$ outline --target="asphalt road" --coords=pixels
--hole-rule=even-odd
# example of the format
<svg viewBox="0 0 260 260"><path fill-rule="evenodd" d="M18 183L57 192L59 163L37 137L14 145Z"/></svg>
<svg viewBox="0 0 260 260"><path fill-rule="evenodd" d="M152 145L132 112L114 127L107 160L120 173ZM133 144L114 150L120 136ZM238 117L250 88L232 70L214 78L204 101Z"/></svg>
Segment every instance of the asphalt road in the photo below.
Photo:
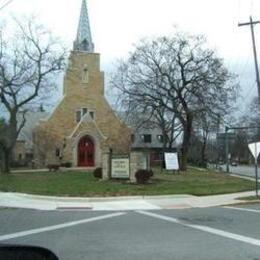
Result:
<svg viewBox="0 0 260 260"><path fill-rule="evenodd" d="M253 205L235 206L233 208L217 207L213 208L195 209L114 212L99 212L87 211L83 212L55 211L39 211L16 209L0 209L0 243L37 245L49 248L63 260L96 259L116 260L129 259L147 259L151 260L166 259L208 259L223 259L260 260L260 204Z"/></svg>
<svg viewBox="0 0 260 260"><path fill-rule="evenodd" d="M255 167L253 166L243 166L240 165L236 166L230 166L230 172L240 175L246 176L249 177L255 178ZM259 168L259 176L260 174L260 166ZM225 166L221 166L225 168L223 169L226 169Z"/></svg>

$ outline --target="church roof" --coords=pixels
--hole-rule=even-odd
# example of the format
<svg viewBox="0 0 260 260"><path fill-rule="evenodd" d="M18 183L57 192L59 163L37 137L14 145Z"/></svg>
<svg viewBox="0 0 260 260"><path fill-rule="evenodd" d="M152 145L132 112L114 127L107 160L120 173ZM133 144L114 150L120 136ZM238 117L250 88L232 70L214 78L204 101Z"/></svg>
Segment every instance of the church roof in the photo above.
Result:
<svg viewBox="0 0 260 260"><path fill-rule="evenodd" d="M90 53L93 53L94 51L94 45L92 41L92 38L90 26L88 12L86 0L82 0L81 12L80 17L78 28L77 35L76 39L74 43L74 50L77 51L82 51Z"/></svg>

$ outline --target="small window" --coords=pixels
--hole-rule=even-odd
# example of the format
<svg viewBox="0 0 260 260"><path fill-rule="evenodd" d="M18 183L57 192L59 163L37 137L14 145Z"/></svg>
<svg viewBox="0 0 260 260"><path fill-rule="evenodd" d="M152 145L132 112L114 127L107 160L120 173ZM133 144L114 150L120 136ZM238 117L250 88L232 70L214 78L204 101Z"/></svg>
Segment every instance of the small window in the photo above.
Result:
<svg viewBox="0 0 260 260"><path fill-rule="evenodd" d="M90 111L89 114L92 119L95 119L95 115L94 111Z"/></svg>
<svg viewBox="0 0 260 260"><path fill-rule="evenodd" d="M144 143L151 143L152 141L152 136L147 134L143 135L142 134L142 139Z"/></svg>
<svg viewBox="0 0 260 260"><path fill-rule="evenodd" d="M87 65L85 65L83 69L82 76L82 83L88 83L89 81L89 74Z"/></svg>
<svg viewBox="0 0 260 260"><path fill-rule="evenodd" d="M60 157L60 149L58 148L57 147L55 151L56 157Z"/></svg>
<svg viewBox="0 0 260 260"><path fill-rule="evenodd" d="M157 135L157 138L160 143L163 143L164 139L163 141L163 135Z"/></svg>
<svg viewBox="0 0 260 260"><path fill-rule="evenodd" d="M81 111L77 111L76 114L76 122L80 122L81 118Z"/></svg>
<svg viewBox="0 0 260 260"><path fill-rule="evenodd" d="M131 136L131 142L134 143L135 141L135 135L133 133Z"/></svg>
<svg viewBox="0 0 260 260"><path fill-rule="evenodd" d="M83 117L86 113L87 114L88 109L86 108L82 108L82 115Z"/></svg>

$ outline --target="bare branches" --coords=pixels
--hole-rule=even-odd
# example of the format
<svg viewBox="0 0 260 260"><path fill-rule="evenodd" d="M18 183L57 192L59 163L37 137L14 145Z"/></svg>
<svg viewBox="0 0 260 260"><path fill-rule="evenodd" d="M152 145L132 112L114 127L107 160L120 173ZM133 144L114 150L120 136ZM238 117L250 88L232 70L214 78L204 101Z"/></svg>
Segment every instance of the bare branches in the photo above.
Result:
<svg viewBox="0 0 260 260"><path fill-rule="evenodd" d="M35 20L30 19L23 23L16 20L15 23L18 29L14 37L1 42L0 69L0 99L3 106L5 107L9 114L8 130L5 136L8 140L6 150L10 153L14 146L18 136L26 121L25 116L26 111L34 105L41 98L47 99L48 94L54 89L56 78L65 66L65 49L58 40L53 38L50 33L46 31L43 27L36 24ZM17 125L17 117L18 113L22 113L23 119L20 125Z"/></svg>
<svg viewBox="0 0 260 260"><path fill-rule="evenodd" d="M40 26L36 25L33 20L29 20L25 25L16 21L19 31L16 35L16 42L9 48L4 48L2 56L0 60L0 78L1 98L5 99L5 104L9 109L15 106L20 108L27 104L38 96L44 90L46 91L51 88L51 84L49 84L49 78L62 70L65 64L64 63L65 51L57 41L52 38L50 34Z"/></svg>
<svg viewBox="0 0 260 260"><path fill-rule="evenodd" d="M174 121L181 125L183 132L183 140L182 147L185 153L188 149L189 141L192 129L192 126L195 115L206 111L209 116L222 115L227 112L230 105L230 101L236 97L237 85L233 84L232 77L223 65L222 60L217 57L213 50L207 48L205 38L200 36L187 35L182 33L179 33L172 37L165 37L149 40L142 40L137 46L135 51L131 53L128 60L119 62L116 72L112 77L111 84L118 89L121 95L122 101L126 109L130 108L155 115L163 108L167 115L170 114L175 116L173 121L173 116L165 118L168 122ZM159 115L158 120L162 118Z"/></svg>

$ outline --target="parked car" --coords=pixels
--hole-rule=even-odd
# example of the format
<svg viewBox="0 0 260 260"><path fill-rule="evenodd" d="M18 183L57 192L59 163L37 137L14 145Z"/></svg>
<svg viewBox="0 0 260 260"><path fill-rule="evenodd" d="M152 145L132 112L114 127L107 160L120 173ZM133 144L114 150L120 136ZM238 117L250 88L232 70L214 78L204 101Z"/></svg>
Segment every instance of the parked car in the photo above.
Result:
<svg viewBox="0 0 260 260"><path fill-rule="evenodd" d="M237 166L237 162L233 161L232 163L231 161L231 166Z"/></svg>

